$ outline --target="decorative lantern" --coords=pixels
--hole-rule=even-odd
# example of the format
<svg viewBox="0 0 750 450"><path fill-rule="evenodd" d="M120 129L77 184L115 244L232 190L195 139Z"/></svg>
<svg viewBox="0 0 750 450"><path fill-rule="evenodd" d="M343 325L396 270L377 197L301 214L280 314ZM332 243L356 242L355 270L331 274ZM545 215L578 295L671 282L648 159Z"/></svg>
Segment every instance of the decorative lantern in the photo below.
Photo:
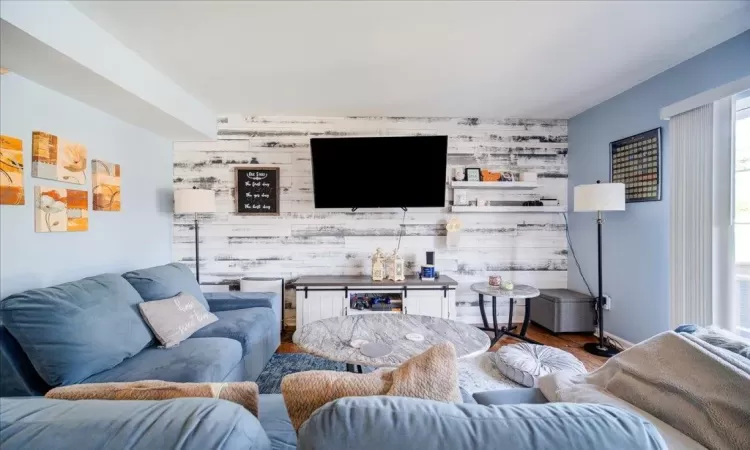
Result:
<svg viewBox="0 0 750 450"><path fill-rule="evenodd" d="M404 261L402 257L398 255L397 250L394 250L390 258L391 262L389 265L389 270L387 274L388 279L395 281L402 281L405 279L404 270Z"/></svg>
<svg viewBox="0 0 750 450"><path fill-rule="evenodd" d="M384 266L384 279L386 280L390 280L391 278L393 263L393 255L389 253L390 254L384 254L383 258Z"/></svg>
<svg viewBox="0 0 750 450"><path fill-rule="evenodd" d="M379 247L375 253L372 257L372 281L383 281L385 274L385 268L383 260L384 255Z"/></svg>

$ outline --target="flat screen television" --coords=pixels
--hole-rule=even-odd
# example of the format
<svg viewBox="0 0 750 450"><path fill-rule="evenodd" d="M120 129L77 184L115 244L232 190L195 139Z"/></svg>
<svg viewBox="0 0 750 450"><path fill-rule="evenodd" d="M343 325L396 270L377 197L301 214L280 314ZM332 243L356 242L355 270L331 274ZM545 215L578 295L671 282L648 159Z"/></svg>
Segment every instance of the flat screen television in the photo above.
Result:
<svg viewBox="0 0 750 450"><path fill-rule="evenodd" d="M446 190L447 136L415 136L411 137L363 137L341 138L314 138L310 139L315 208L393 208L444 207Z"/></svg>

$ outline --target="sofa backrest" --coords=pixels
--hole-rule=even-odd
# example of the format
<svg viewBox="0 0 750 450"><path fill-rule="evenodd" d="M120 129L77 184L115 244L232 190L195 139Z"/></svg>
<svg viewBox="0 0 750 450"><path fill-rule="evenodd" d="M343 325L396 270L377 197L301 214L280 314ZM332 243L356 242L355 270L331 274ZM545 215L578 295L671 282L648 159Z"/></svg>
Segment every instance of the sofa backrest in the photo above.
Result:
<svg viewBox="0 0 750 450"><path fill-rule="evenodd" d="M184 398L156 401L120 401L84 400L72 401L41 398L2 398L0 413L0 433L3 450L28 449L71 449L75 450L132 448L139 449L169 449L194 450L217 449L271 450L271 444L258 419L238 404L227 401L204 398Z"/></svg>
<svg viewBox="0 0 750 450"><path fill-rule="evenodd" d="M105 274L47 288L31 290L9 296L0 303L0 320L17 342L43 381L50 386L74 384L94 374L113 367L127 358L135 355L152 343L153 336L139 314L137 305L143 300L129 283L118 274ZM13 351L3 355L12 357Z"/></svg>
<svg viewBox="0 0 750 450"><path fill-rule="evenodd" d="M337 450L425 449L438 450L498 448L529 450L542 448L562 450L634 449L647 450L667 450L666 445L655 427L647 421L622 409L601 405L553 403L529 405L511 405L493 406L447 403L404 397L376 396L342 398L329 403L315 411L298 432L298 448Z"/></svg>
<svg viewBox="0 0 750 450"><path fill-rule="evenodd" d="M145 301L158 300L174 297L182 292L188 293L194 297L209 311L209 306L193 273L186 265L179 263L171 263L165 265L131 271L122 275L136 290Z"/></svg>

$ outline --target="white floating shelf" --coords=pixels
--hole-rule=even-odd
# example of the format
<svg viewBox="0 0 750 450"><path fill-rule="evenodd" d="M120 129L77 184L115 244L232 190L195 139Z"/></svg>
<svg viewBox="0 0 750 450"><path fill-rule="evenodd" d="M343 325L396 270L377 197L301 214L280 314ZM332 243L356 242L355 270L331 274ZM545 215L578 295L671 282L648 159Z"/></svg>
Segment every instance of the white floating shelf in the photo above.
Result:
<svg viewBox="0 0 750 450"><path fill-rule="evenodd" d="M566 206L451 206L451 212L458 212L481 213L495 212L498 213L529 213L533 212L540 213L559 213L566 212Z"/></svg>
<svg viewBox="0 0 750 450"><path fill-rule="evenodd" d="M530 189L534 189L540 186L535 182L526 182L516 181L510 182L490 181L486 182L478 181L451 181L451 188L456 189Z"/></svg>

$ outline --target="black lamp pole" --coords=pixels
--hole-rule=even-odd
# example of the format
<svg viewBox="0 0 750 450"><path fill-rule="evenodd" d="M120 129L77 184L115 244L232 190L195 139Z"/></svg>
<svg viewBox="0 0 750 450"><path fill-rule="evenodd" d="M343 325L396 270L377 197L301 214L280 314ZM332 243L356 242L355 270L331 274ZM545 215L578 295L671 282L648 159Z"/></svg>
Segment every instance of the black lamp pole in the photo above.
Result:
<svg viewBox="0 0 750 450"><path fill-rule="evenodd" d="M195 241L195 251L196 273L196 280L200 285L200 270L199 265L200 267L199 250L199 231L198 218L197 213L194 213L194 219Z"/></svg>
<svg viewBox="0 0 750 450"><path fill-rule="evenodd" d="M602 231L603 217L601 211L597 211L598 256L598 284L597 311L599 334L599 343L590 343L584 344L584 350L592 354L605 357L610 357L620 352L615 348L606 344L604 335L603 316L603 288L602 265Z"/></svg>
<svg viewBox="0 0 750 450"><path fill-rule="evenodd" d="M186 215L192 213L194 225L195 265L195 278L200 285L200 258L199 247L200 243L199 226L199 213L212 213L216 211L215 198L215 193L209 189L198 189L198 186L191 189L179 189L174 192L174 210L175 214Z"/></svg>

